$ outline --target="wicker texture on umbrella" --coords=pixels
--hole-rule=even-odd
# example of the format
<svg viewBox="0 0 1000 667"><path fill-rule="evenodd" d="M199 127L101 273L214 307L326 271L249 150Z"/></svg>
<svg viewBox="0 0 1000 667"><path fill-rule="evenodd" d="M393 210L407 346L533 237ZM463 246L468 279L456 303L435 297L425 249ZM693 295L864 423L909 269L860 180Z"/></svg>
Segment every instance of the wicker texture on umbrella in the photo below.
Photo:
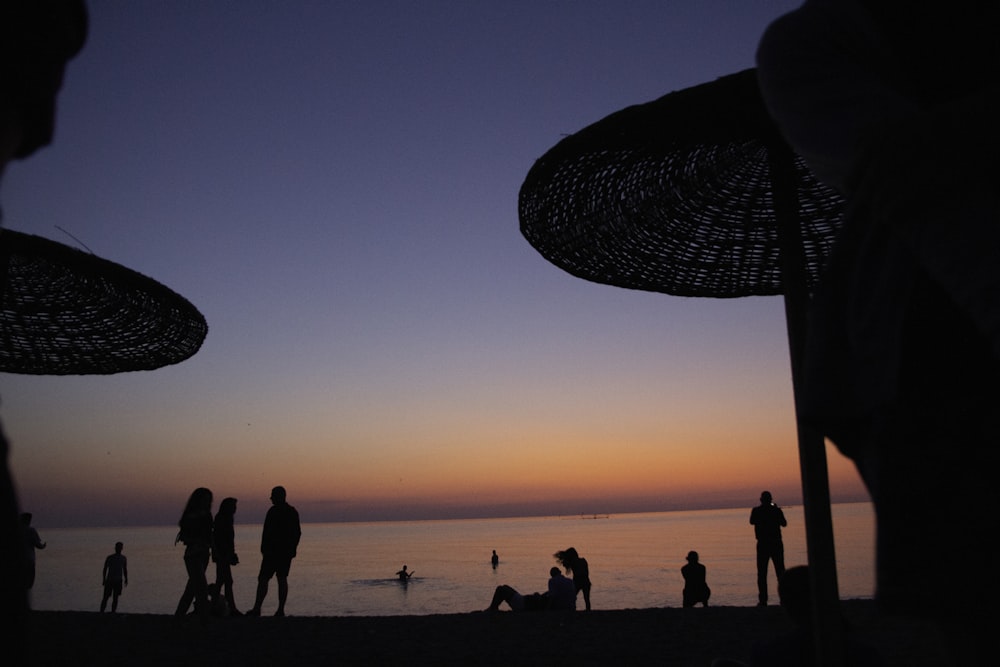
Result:
<svg viewBox="0 0 1000 667"><path fill-rule="evenodd" d="M205 318L189 301L156 281L120 265L44 238L3 229L0 233L0 267L4 268L0 309L0 371L23 374L56 375L107 374L154 369L186 360L198 351L208 332Z"/></svg>
<svg viewBox="0 0 1000 667"><path fill-rule="evenodd" d="M519 215L522 234L545 258L574 276L600 283L683 296L734 297L783 294L779 242L768 149L783 145L761 101L754 68L713 81L666 95L651 102L622 109L560 141L534 164L519 192ZM810 286L814 285L832 247L841 218L842 197L816 179L800 157L794 155L799 207L799 235L805 255Z"/></svg>

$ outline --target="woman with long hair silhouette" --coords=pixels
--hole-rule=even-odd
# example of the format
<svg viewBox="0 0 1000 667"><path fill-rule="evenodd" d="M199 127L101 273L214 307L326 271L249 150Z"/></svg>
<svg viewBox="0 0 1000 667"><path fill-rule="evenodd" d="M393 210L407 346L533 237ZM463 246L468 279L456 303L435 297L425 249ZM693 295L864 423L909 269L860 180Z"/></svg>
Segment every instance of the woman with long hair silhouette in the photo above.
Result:
<svg viewBox="0 0 1000 667"><path fill-rule="evenodd" d="M218 511L215 516L214 523L212 558L216 565L216 584L224 595L228 608L229 616L241 616L235 605L233 586L232 566L239 563L235 548L234 516L237 506L237 498L227 497L221 501Z"/></svg>
<svg viewBox="0 0 1000 667"><path fill-rule="evenodd" d="M591 588L591 583L589 577L589 566L586 560L580 556L575 548L571 547L565 550L554 553L555 558L567 572L572 572L572 578L577 592L583 592L585 607L587 611L591 610L590 592Z"/></svg>
<svg viewBox="0 0 1000 667"><path fill-rule="evenodd" d="M187 584L178 604L175 616L185 616L193 600L195 611L200 614L207 614L209 610L206 573L211 553L213 529L213 518L211 512L213 497L209 489L200 486L191 494L179 522L179 530L175 543L181 542L185 543L184 562L188 577Z"/></svg>

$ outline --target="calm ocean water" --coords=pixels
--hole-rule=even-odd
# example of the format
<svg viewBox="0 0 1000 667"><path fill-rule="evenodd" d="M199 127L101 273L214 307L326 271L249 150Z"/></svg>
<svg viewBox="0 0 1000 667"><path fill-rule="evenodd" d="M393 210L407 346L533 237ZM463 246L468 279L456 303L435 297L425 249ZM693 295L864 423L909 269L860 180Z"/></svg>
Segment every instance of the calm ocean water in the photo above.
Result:
<svg viewBox="0 0 1000 667"><path fill-rule="evenodd" d="M305 524L298 556L292 563L287 613L302 616L338 616L458 613L485 609L497 584L506 583L525 593L544 590L554 551L573 546L589 561L593 586L592 600L595 610L680 606L683 582L679 571L689 550L697 550L706 566L714 605L751 606L756 603L754 539L747 508L735 509L614 515L598 518L562 517L402 522ZM37 554L37 580L31 596L34 609L97 611L102 593L101 574L103 563L116 541L124 541L131 581L120 600L119 613L172 614L185 583L182 545L174 547L175 526L157 527L46 530L41 523L37 527L49 547ZM833 505L841 598L870 598L874 589L874 513L869 503ZM241 611L252 605L259 562L260 524L236 524L237 549L242 561L234 570L236 602ZM787 566L806 563L802 507L785 507L789 525L784 534ZM406 586L396 581L393 574L405 564L416 574ZM263 613L272 613L276 603L276 586L273 580ZM489 563L494 548L501 562L495 571ZM777 600L772 570L771 596ZM214 581L214 565L209 566L209 581Z"/></svg>

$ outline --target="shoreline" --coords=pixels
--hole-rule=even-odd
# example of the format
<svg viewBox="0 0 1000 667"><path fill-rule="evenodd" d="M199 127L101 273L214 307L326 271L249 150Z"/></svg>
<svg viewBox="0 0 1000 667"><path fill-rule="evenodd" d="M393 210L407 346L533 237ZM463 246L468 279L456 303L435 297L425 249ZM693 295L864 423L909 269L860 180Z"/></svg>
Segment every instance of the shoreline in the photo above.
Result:
<svg viewBox="0 0 1000 667"><path fill-rule="evenodd" d="M326 664L371 665L565 665L569 666L650 664L709 667L716 657L748 661L754 643L786 634L793 626L779 606L760 607L665 608L560 612L475 612L424 616L200 618L148 614L42 611L32 611L28 619L27 656L34 665L100 665L107 667L141 664L152 667L192 663L250 666ZM872 600L846 600L841 605L856 637L878 648L889 665L928 666L941 664L941 652L933 633L923 624L879 617Z"/></svg>

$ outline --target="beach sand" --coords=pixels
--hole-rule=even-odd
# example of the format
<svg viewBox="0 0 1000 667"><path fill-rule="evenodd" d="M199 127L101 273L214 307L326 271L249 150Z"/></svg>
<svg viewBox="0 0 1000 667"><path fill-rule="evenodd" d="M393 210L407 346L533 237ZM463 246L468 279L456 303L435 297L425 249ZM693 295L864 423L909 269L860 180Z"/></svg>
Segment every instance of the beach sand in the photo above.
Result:
<svg viewBox="0 0 1000 667"><path fill-rule="evenodd" d="M175 618L165 615L35 611L30 616L28 655L32 665L158 666L192 664L217 666L316 665L563 665L577 667L588 665L657 665L710 667L713 658L748 659L754 641L770 639L790 630L791 626L781 607L748 607L670 608L633 610L520 613L502 611L424 616L348 617ZM876 646L890 665L921 667L941 664L943 659L934 635L915 624L879 618L871 600L844 601L843 609L859 638Z"/></svg>

